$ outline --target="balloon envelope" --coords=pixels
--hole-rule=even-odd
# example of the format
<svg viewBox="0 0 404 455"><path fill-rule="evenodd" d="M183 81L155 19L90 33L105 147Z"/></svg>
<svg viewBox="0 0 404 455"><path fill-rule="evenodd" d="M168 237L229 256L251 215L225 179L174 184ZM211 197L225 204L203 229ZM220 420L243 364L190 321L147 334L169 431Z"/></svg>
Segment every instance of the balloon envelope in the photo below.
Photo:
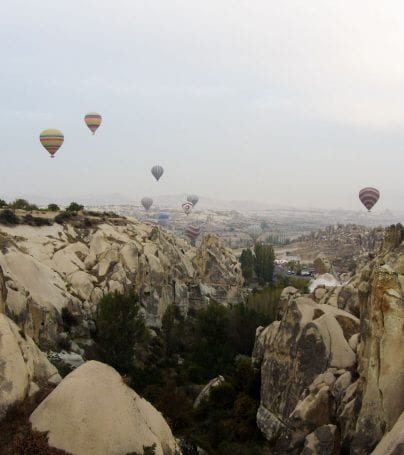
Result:
<svg viewBox="0 0 404 455"><path fill-rule="evenodd" d="M185 234L191 241L195 242L196 238L197 239L201 232L201 228L197 226L193 225L188 225L185 229Z"/></svg>
<svg viewBox="0 0 404 455"><path fill-rule="evenodd" d="M158 224L162 225L163 226L167 225L167 224L169 220L169 214L165 212L160 212L158 218Z"/></svg>
<svg viewBox="0 0 404 455"><path fill-rule="evenodd" d="M146 211L149 210L153 203L153 199L149 197L145 197L141 199L141 203L143 207L144 207Z"/></svg>
<svg viewBox="0 0 404 455"><path fill-rule="evenodd" d="M199 197L198 196L194 194L191 194L187 196L187 201L193 204L194 207L198 202L199 201Z"/></svg>
<svg viewBox="0 0 404 455"><path fill-rule="evenodd" d="M41 132L40 137L40 141L43 146L48 152L53 159L54 155L63 143L64 141L64 135L60 130L56 129L46 129Z"/></svg>
<svg viewBox="0 0 404 455"><path fill-rule="evenodd" d="M262 234L262 230L260 226L258 225L251 225L247 228L247 232L250 237L255 241L259 238L258 237Z"/></svg>
<svg viewBox="0 0 404 455"><path fill-rule="evenodd" d="M371 187L367 187L362 189L361 189L359 193L359 198L362 203L368 210L369 211L371 210L378 200L380 196L380 192L375 188Z"/></svg>
<svg viewBox="0 0 404 455"><path fill-rule="evenodd" d="M152 167L151 171L152 175L156 178L157 182L160 179L164 172L164 171L163 167L159 165L156 165Z"/></svg>
<svg viewBox="0 0 404 455"><path fill-rule="evenodd" d="M89 113L85 115L84 119L86 124L93 134L95 134L95 132L98 128L100 125L102 121L102 119L101 115L95 112L89 112Z"/></svg>
<svg viewBox="0 0 404 455"><path fill-rule="evenodd" d="M188 202L186 202L182 204L182 208L186 215L190 215L189 214L191 211L193 207L193 204L187 201Z"/></svg>

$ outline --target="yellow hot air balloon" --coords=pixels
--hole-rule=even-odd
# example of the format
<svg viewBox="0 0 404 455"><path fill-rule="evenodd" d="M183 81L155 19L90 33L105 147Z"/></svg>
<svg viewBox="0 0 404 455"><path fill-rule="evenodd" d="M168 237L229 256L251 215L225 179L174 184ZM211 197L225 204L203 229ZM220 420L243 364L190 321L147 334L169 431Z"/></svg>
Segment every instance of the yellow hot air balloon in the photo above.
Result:
<svg viewBox="0 0 404 455"><path fill-rule="evenodd" d="M48 151L52 158L54 158L54 155L58 150L64 141L64 135L60 130L56 129L46 129L41 132L40 137L40 141L44 148Z"/></svg>
<svg viewBox="0 0 404 455"><path fill-rule="evenodd" d="M97 130L100 125L102 121L102 119L101 115L95 112L90 112L86 114L84 119L86 124L93 134L94 135L96 130Z"/></svg>

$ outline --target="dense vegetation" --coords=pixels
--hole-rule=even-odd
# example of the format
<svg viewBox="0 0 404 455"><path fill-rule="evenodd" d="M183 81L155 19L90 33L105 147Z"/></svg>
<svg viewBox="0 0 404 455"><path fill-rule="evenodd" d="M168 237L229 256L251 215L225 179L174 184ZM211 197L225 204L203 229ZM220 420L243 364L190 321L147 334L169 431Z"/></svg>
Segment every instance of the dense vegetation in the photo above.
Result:
<svg viewBox="0 0 404 455"><path fill-rule="evenodd" d="M278 289L269 288L264 294L257 293L259 304L255 302L255 296L251 296L248 303L227 307L214 302L199 310L191 312L185 317L175 305L169 306L163 318L161 330L155 332L147 330L141 314L138 297L133 294L111 294L104 297L99 306L96 337L103 354L103 359L127 377L128 384L150 401L162 412L176 435L182 439L184 446L184 453L193 454L198 445L213 454L255 454L262 453L265 442L256 425L256 414L259 403L260 374L252 368L250 357L253 348L256 328L271 322L276 314ZM211 395L194 410L193 404L203 385L219 375L224 376L224 382L212 390Z"/></svg>
<svg viewBox="0 0 404 455"><path fill-rule="evenodd" d="M256 242L253 253L249 248L243 250L240 259L241 267L244 279L249 283L256 279L261 284L271 284L273 280L274 264L275 254L272 246L263 244L262 242Z"/></svg>

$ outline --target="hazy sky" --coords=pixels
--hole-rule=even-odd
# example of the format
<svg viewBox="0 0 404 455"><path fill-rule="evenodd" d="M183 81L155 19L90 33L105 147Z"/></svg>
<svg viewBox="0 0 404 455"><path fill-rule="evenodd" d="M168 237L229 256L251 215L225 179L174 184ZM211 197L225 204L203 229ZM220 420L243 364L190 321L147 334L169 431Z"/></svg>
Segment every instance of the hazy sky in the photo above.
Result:
<svg viewBox="0 0 404 455"><path fill-rule="evenodd" d="M35 194L58 197L74 195L120 193L127 195L194 193L224 199L250 199L276 204L361 208L356 192L363 186L376 186L383 193L377 208L401 209L404 192L404 3L400 0L244 0L40 0L1 0L0 5L0 111L1 195ZM41 130L52 126L63 130L66 142L52 161L37 140ZM83 123L84 113L94 110L101 113L105 121L93 138ZM150 167L159 162L167 170L158 187L151 177Z"/></svg>

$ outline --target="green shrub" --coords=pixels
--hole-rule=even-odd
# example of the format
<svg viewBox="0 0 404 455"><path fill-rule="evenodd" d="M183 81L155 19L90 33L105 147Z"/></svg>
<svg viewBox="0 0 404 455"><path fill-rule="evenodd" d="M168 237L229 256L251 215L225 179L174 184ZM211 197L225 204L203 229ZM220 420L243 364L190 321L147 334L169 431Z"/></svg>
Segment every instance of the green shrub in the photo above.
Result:
<svg viewBox="0 0 404 455"><path fill-rule="evenodd" d="M143 316L140 312L139 300L137 295L131 292L127 293L122 293L114 292L103 296L98 305L97 318L97 339L103 351L105 361L122 373L128 374L132 369L134 364L134 359L135 345L144 341L147 335L147 331Z"/></svg>
<svg viewBox="0 0 404 455"><path fill-rule="evenodd" d="M54 211L59 211L60 209L60 208L57 204L53 203L52 203L48 205L47 210L49 211L56 212Z"/></svg>
<svg viewBox="0 0 404 455"><path fill-rule="evenodd" d="M7 209L3 209L5 210L0 211L0 224L13 225L19 224L19 219L12 210Z"/></svg>
<svg viewBox="0 0 404 455"><path fill-rule="evenodd" d="M63 224L67 221L75 217L77 213L73 212L68 212L64 211L55 216L54 221L59 224Z"/></svg>
<svg viewBox="0 0 404 455"><path fill-rule="evenodd" d="M17 199L10 204L9 203L9 207L13 209L25 210L30 211L34 210L38 210L38 209L37 205L33 204L30 204L27 200L23 199Z"/></svg>
<svg viewBox="0 0 404 455"><path fill-rule="evenodd" d="M23 224L26 224L32 226L43 226L48 225L48 226L52 224L51 222L52 221L47 218L37 217L35 217L30 214L26 214L22 219Z"/></svg>
<svg viewBox="0 0 404 455"><path fill-rule="evenodd" d="M84 209L84 206L79 204L75 202L71 202L69 206L65 208L66 212L76 212L80 211Z"/></svg>
<svg viewBox="0 0 404 455"><path fill-rule="evenodd" d="M6 201L5 201L2 199L0 199L0 208L4 208L8 206L7 205Z"/></svg>

